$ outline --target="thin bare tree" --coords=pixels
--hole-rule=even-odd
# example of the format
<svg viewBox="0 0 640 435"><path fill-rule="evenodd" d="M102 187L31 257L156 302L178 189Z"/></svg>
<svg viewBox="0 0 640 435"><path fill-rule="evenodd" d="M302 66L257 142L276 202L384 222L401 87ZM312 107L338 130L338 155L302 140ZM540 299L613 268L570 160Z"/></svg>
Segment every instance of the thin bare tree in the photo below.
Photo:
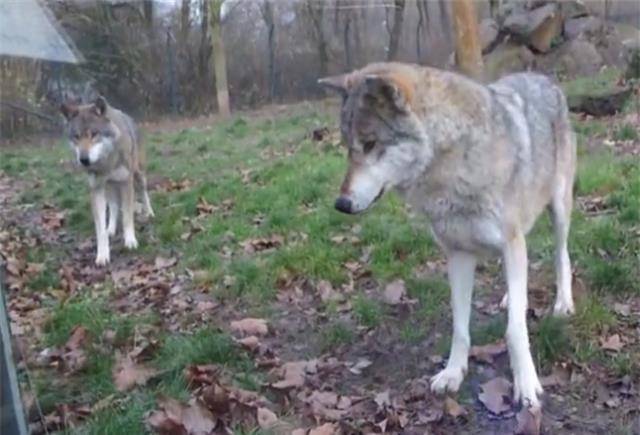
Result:
<svg viewBox="0 0 640 435"><path fill-rule="evenodd" d="M393 23L391 27L387 26L389 33L389 45L387 55L387 61L395 60L397 56L404 18L404 10L406 2L405 0L394 0L393 6L394 10L393 17Z"/></svg>
<svg viewBox="0 0 640 435"><path fill-rule="evenodd" d="M416 50L417 60L420 62L423 56L422 51L422 41L425 36L425 30L429 23L428 9L427 0L415 0L418 13L418 22L416 28Z"/></svg>
<svg viewBox="0 0 640 435"><path fill-rule="evenodd" d="M319 67L319 76L322 77L326 76L328 72L329 56L328 49L328 45L323 25L325 12L325 6L324 2L317 2L313 0L306 0L305 5L305 11L311 22L318 53Z"/></svg>
<svg viewBox="0 0 640 435"><path fill-rule="evenodd" d="M276 80L276 61L275 57L276 53L275 23L274 16L274 5L272 0L263 0L263 1L260 7L261 13L267 29L268 57L268 95L269 101L273 101L275 96Z"/></svg>

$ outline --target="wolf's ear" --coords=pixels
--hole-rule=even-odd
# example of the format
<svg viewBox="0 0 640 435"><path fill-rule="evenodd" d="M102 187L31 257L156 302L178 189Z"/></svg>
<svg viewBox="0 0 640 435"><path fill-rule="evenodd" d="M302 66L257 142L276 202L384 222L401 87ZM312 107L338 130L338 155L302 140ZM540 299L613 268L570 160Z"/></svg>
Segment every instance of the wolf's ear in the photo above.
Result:
<svg viewBox="0 0 640 435"><path fill-rule="evenodd" d="M318 80L318 84L328 89L338 92L342 97L346 97L348 93L348 81L347 81L349 74L343 74L341 75L333 76L322 78Z"/></svg>
<svg viewBox="0 0 640 435"><path fill-rule="evenodd" d="M387 76L373 75L367 75L364 80L368 95L378 100L390 105L395 109L404 112L409 109L411 94L410 84Z"/></svg>
<svg viewBox="0 0 640 435"><path fill-rule="evenodd" d="M107 102L105 98L101 96L98 96L94 103L94 109L97 115L102 116L106 113L107 107L108 106Z"/></svg>
<svg viewBox="0 0 640 435"><path fill-rule="evenodd" d="M69 102L63 102L60 106L60 110L63 115L67 120L71 120L73 118L77 115L79 111L77 105L74 104Z"/></svg>

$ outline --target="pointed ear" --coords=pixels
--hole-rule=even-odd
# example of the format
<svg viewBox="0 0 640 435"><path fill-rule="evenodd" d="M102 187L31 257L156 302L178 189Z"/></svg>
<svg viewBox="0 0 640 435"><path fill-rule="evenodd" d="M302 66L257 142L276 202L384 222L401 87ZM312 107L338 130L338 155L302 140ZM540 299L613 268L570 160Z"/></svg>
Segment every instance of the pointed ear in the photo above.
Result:
<svg viewBox="0 0 640 435"><path fill-rule="evenodd" d="M389 104L395 109L403 112L409 109L412 91L409 83L386 76L376 75L367 75L364 80L367 94L379 101Z"/></svg>
<svg viewBox="0 0 640 435"><path fill-rule="evenodd" d="M101 96L98 96L94 103L94 109L97 115L102 116L106 113L107 108L108 104L105 98Z"/></svg>
<svg viewBox="0 0 640 435"><path fill-rule="evenodd" d="M349 74L344 74L340 75L322 78L318 80L318 84L328 89L338 92L341 96L346 97L348 93L348 80Z"/></svg>
<svg viewBox="0 0 640 435"><path fill-rule="evenodd" d="M67 120L68 121L75 117L78 114L79 110L77 105L73 103L66 101L60 105L60 110L63 115Z"/></svg>

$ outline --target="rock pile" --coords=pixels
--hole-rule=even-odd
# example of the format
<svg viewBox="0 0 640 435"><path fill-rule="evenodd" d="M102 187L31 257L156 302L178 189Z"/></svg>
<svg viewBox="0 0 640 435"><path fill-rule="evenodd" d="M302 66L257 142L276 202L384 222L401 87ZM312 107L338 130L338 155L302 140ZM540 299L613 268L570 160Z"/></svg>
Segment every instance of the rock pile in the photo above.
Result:
<svg viewBox="0 0 640 435"><path fill-rule="evenodd" d="M505 0L493 18L485 18L480 24L486 79L493 80L507 73L532 69L555 75L561 78L571 79L580 76L588 76L599 72L603 66L614 66L624 69L640 48L640 30L633 26L611 22L591 13L587 6L579 0L547 1L541 0Z"/></svg>

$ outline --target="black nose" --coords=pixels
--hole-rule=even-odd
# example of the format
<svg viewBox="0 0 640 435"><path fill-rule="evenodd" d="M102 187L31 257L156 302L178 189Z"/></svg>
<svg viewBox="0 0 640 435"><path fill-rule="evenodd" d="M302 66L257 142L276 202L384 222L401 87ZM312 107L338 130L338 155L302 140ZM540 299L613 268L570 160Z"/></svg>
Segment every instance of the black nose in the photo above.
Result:
<svg viewBox="0 0 640 435"><path fill-rule="evenodd" d="M80 163L84 166L88 166L90 165L90 161L88 157L87 156L83 156L79 158Z"/></svg>
<svg viewBox="0 0 640 435"><path fill-rule="evenodd" d="M335 208L339 211L344 213L351 214L352 212L352 204L351 200L345 197L340 197L336 200L335 204Z"/></svg>

